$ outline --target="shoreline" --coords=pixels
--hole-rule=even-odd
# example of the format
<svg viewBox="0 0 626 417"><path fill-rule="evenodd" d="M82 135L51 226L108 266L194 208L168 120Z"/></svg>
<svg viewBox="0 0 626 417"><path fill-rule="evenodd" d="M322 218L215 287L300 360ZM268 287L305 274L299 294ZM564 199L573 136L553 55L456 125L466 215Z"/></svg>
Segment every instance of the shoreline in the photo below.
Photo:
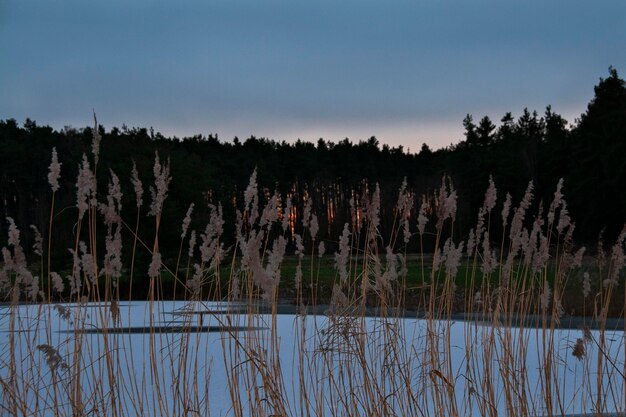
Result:
<svg viewBox="0 0 626 417"><path fill-rule="evenodd" d="M427 313L422 310L389 308L384 311L377 307L368 307L363 310L359 307L350 307L339 309L328 304L308 305L299 306L285 301L279 302L275 307L260 301L252 305L246 302L233 302L207 301L225 304L216 309L210 308L186 312L174 310L169 314L182 315L190 314L197 315L202 315L238 313L245 313L250 310L260 314L272 314L273 310L277 315L308 315L325 316L336 315L341 316L402 318L406 319L429 320ZM554 323L554 329L600 330L602 323L592 317L578 316L564 316ZM503 327L543 328L544 317L537 315L526 316L524 320L517 314L513 314L509 317L502 317L498 322ZM478 325L491 325L496 322L495 318L488 314L478 313L454 313L447 317L432 317L433 320L446 320L464 322L474 322ZM604 328L609 331L625 331L625 318L607 318ZM148 302L145 300L128 300L120 302L119 306L126 304ZM545 316L545 328L552 327L552 316ZM102 302L94 301L83 306L92 309ZM10 307L11 303L7 302L0 302L0 309ZM72 305L76 303L54 302L50 304ZM33 303L19 303L19 305L40 305ZM182 301L184 300L160 300L168 302ZM230 308L226 308L228 303Z"/></svg>

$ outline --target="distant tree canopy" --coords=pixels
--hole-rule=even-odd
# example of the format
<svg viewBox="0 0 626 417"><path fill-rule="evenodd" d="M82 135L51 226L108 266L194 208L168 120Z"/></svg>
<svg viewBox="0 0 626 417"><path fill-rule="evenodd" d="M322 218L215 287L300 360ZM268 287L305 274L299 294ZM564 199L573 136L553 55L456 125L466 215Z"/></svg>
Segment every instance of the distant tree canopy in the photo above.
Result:
<svg viewBox="0 0 626 417"><path fill-rule="evenodd" d="M508 111L497 125L486 115L476 123L469 113L463 121L466 137L455 145L434 151L424 144L418 153L409 153L402 147L382 146L376 137L354 143L347 139L336 143L319 139L316 144L300 141L289 143L254 137L225 143L213 135L184 138L167 138L150 128L115 127L108 131L98 125L102 140L97 176L99 190L106 191L110 169L122 179L125 217L135 219L136 207L130 174L134 161L146 188L153 181L152 168L156 151L164 159L170 159L172 180L160 232L162 239L179 239L180 224L190 203L197 205L192 227L201 228L208 204L222 204L227 222L234 222L234 204L238 204L252 172L256 167L263 200L276 191L294 200L300 211L304 195L311 199L320 218L321 238L336 239L346 221L350 221L349 198L372 190L377 182L382 192L382 234L392 227L398 188L405 177L416 201L414 221L422 199L433 195L445 173L450 176L459 196L459 206L455 227L463 238L475 224L477 212L482 203L490 174L495 179L500 202L509 191L516 202L521 197L529 181L535 184L535 204L549 205L559 178L564 178L564 192L572 218L577 224L576 238L583 242L594 242L602 230L607 241L616 237L626 218L626 87L615 69L610 68L608 78L600 80L585 113L572 126L548 105L543 114L525 109L517 119ZM13 217L24 231L32 224L45 231L49 222L51 191L47 179L51 150L55 146L61 163L61 188L56 195L53 239L57 244L54 251L65 254L76 238L70 234L76 221L75 183L82 154L90 154L93 128L66 127L59 131L27 119L21 127L14 119L0 120L0 209L3 215ZM0 244L6 240L6 222L0 222ZM153 226L145 220L140 226L148 233ZM143 207L149 206L147 191ZM417 250L414 242L406 249Z"/></svg>

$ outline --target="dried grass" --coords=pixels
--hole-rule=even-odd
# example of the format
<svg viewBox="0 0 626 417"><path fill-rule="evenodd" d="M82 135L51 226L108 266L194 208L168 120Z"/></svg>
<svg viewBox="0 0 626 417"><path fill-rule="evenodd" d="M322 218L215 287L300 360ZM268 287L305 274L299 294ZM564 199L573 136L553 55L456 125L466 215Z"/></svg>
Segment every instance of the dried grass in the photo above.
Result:
<svg viewBox="0 0 626 417"><path fill-rule="evenodd" d="M596 269L581 261L583 250L572 245L573 227L559 183L546 217L540 207L529 230L525 225L531 209L533 187L530 183L507 228L512 201L508 193L501 211L505 230L499 243L492 240L491 213L497 206L497 190L491 177L476 226L467 241L445 234L456 215L456 192L449 178L444 177L433 208L425 197L417 208L405 181L400 188L391 236L380 236L380 188L351 197L353 221L344 226L334 258L337 272L330 305L323 314L315 303L306 305L302 293L309 284L314 295L325 244L316 240L320 224L309 199L304 202L306 236L293 233L290 217L293 201L275 194L266 207L260 207L255 169L243 197L244 205L237 216L237 244L232 248L230 276L220 276L220 266L227 254L221 242L224 224L221 207L213 207L197 253L195 231L191 232L187 259L181 259L194 205L184 218L175 271L168 271L185 291L188 306L204 308L227 285L227 302L245 302L245 314L206 313L222 328L221 353L204 350L193 330L202 327L203 314L184 313L181 334L162 333L153 318L162 312L162 271L167 270L160 257L158 232L169 183L169 163L162 164L156 154L150 211L156 226L150 249L138 235L143 188L134 165L132 178L138 209L134 228L122 221L119 179L112 173L106 203L98 204L95 180L99 143L94 136L93 172L86 155L81 163L77 194L76 246L70 249L74 262L67 304L48 305L64 290L61 275L50 270L50 241L38 241L40 255L47 244L48 260L46 269L42 258L38 273L53 284L40 289L38 275L27 268L17 225L9 218L9 248L3 248L4 261L0 275L8 303L0 313L0 323L8 331L0 347L0 415L210 416L212 361L223 362L231 407L228 416L498 416L563 415L576 408L601 414L626 407L626 353L621 339L618 348L609 339L608 310L623 276L625 231L614 245L609 259L600 258ZM130 275L141 274L134 269L137 246L152 253L149 271L149 333L140 346L113 330L129 318L121 316L119 292L116 285L122 269L120 228L134 234ZM438 251L432 257L420 252L422 276L429 278L419 287L421 321L405 320L406 256L404 245L411 239L422 238L431 219ZM584 301L593 305L595 330L586 329L571 341L558 340L558 328L564 317L561 300L567 281L579 275ZM296 314L292 322L294 339L291 344L280 338L279 289L287 239L296 242ZM98 212L106 219L106 252L101 259L96 251ZM54 148L49 178L53 194L58 191L59 166ZM74 331L67 337L50 327L55 313ZM533 381L529 362L537 365L540 377ZM417 213L415 224L418 233L411 233L411 213ZM302 264L310 260L310 277L303 274ZM94 326L101 331L90 337L83 330ZM565 387L574 385L576 397L567 397ZM464 321L458 322L457 306L462 305ZM463 287L456 284L459 274L465 274ZM291 348L291 363L281 352ZM142 363L136 363L138 351L144 352ZM25 309L24 300L36 303ZM455 339L460 326L462 341ZM50 231L55 206L51 206ZM460 350L462 367L456 366ZM306 255L304 242L312 249Z"/></svg>

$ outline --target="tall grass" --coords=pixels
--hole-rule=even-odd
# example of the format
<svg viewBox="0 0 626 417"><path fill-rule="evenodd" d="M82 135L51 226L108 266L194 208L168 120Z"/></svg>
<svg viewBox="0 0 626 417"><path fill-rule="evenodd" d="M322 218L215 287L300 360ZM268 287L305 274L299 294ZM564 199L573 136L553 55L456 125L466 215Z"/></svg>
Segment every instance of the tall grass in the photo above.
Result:
<svg viewBox="0 0 626 417"><path fill-rule="evenodd" d="M533 183L516 206L509 195L500 204L495 184L490 179L476 225L468 237L454 235L457 195L450 178L444 177L433 201L416 201L404 182L400 187L390 236L380 235L380 191L377 185L351 200L352 219L333 242L318 241L318 219L310 200L303 201L302 234L294 233L291 199L274 193L262 207L254 171L236 216L236 245L223 248L224 223L221 206L211 206L205 231L188 231L193 205L183 220L180 242L160 242L161 213L168 196L170 165L155 156L149 220L141 216L144 190L135 166L131 179L137 204L137 216L133 220L121 218L121 181L112 171L106 194L97 189L99 141L96 127L91 160L85 155L78 170L76 227L74 247L69 250L73 269L64 276L51 269L50 249L60 165L53 149L49 178L53 200L47 236L36 240L38 262L27 263L18 227L11 218L0 278L5 304L0 307L0 415L204 416L219 413L235 416L468 416L512 416L563 415L579 410L600 415L626 407L626 356L622 333L614 333L613 303L626 301L623 279L625 229L607 255L601 242L596 257L584 257L585 249L574 247L573 228L559 182L548 210L533 204ZM126 264L130 282L146 282L148 295L142 334L131 336L128 324L138 319L120 296L119 285ZM421 243L428 232L434 234L435 253L417 253L421 282L409 284L406 244L414 238ZM591 314L575 332L559 330L568 318L562 300L572 290ZM317 304L322 259L333 258L336 275L328 305ZM167 274L184 293L180 311L163 302L163 277ZM170 270L160 257L163 243L177 247L178 258ZM146 251L152 256L148 271L139 271L135 263L136 251ZM294 277L285 277L280 268L292 249L296 265ZM209 323L220 329L219 345L207 344L204 332ZM122 262L122 233L132 236L132 258ZM138 235L140 221L154 221L154 236L144 237ZM285 293L293 294L293 315L281 316ZM215 409L215 391L227 392L226 409ZM176 313L175 328L161 325L165 314ZM492 231L497 221L503 234L497 238ZM325 246L338 247L334 254L325 254ZM406 310L408 296L417 310ZM104 235L104 254L97 250ZM218 368L225 373L214 380Z"/></svg>

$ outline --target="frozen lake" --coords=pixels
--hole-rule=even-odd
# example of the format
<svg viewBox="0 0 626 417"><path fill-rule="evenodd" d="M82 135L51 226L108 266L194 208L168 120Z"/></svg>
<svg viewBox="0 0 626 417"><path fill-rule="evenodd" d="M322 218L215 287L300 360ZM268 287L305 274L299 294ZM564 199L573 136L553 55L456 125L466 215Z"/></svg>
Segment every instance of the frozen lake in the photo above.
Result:
<svg viewBox="0 0 626 417"><path fill-rule="evenodd" d="M123 302L113 308L103 304L67 304L0 307L0 415L71 415L77 408L89 415L216 415L348 415L371 414L375 409L382 415L549 415L548 408L558 415L589 412L625 410L623 332L573 329L528 329L496 327L475 321L443 321L423 319L280 314L247 314L247 305L211 302L195 303L167 301L159 302ZM578 358L572 355L576 343L585 350Z"/></svg>

